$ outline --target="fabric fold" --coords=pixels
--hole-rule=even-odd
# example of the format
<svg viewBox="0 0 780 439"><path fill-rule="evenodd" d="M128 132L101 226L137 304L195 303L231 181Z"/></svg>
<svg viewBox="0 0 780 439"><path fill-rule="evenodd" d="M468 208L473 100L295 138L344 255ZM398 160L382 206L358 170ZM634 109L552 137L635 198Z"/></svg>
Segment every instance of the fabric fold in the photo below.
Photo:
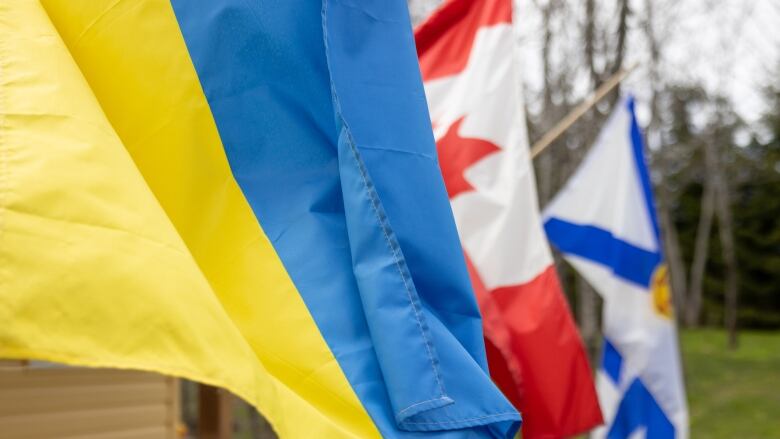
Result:
<svg viewBox="0 0 780 439"><path fill-rule="evenodd" d="M403 429L428 431L484 425L495 436L512 435L519 425L519 415L493 384L487 371L479 310L471 288L438 163L407 10L404 2L323 0L323 31L338 132L338 156L353 265L385 381L398 425ZM382 330L394 325L395 331Z"/></svg>
<svg viewBox="0 0 780 439"><path fill-rule="evenodd" d="M365 315L393 407L396 422L403 427L408 418L418 413L452 404L453 400L447 396L439 367L439 360L435 345L415 287L397 238L390 224L381 202L347 127L343 123L338 142L338 157L346 220L354 271Z"/></svg>

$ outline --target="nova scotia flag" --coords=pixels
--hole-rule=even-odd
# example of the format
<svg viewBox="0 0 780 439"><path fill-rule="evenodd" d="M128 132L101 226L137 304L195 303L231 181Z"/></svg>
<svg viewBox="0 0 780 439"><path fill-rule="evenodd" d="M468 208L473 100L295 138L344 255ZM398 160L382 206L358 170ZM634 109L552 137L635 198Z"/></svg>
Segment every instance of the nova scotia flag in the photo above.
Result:
<svg viewBox="0 0 780 439"><path fill-rule="evenodd" d="M594 438L686 438L688 434L687 407L672 306L648 171L644 158L642 136L635 117L633 99L629 96L619 103L579 168L544 211L544 226L550 241L603 298L603 326L604 340L602 361L597 373L597 387L606 425L594 431Z"/></svg>

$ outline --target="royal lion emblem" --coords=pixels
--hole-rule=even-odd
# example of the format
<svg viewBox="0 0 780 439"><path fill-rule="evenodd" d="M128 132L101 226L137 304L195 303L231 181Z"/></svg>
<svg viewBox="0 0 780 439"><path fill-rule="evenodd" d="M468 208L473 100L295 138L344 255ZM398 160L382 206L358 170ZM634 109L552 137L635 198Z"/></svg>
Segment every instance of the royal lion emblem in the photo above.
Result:
<svg viewBox="0 0 780 439"><path fill-rule="evenodd" d="M668 270L666 264L659 264L653 273L650 287L652 295L653 307L656 313L666 318L671 319L673 314L673 307L671 299L671 291L668 278Z"/></svg>

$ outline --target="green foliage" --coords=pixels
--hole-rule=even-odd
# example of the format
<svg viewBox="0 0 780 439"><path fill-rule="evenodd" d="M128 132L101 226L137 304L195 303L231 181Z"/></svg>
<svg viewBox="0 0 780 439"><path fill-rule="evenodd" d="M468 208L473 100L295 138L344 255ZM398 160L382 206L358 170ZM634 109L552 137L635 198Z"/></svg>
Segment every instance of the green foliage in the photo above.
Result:
<svg viewBox="0 0 780 439"><path fill-rule="evenodd" d="M740 290L742 302L739 317L742 324L746 326L767 328L769 327L780 328L780 171L774 167L780 163L780 137L775 137L774 144L754 144L742 151L742 156L751 156L747 165L751 170L751 177L737 186L738 199L734 203L734 214L738 246L737 251L741 274Z"/></svg>

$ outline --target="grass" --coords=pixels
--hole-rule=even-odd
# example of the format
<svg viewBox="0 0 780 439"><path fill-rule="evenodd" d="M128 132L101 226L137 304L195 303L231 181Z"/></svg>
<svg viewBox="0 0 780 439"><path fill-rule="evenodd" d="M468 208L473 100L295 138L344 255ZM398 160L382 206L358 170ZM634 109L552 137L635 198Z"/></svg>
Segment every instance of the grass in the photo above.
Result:
<svg viewBox="0 0 780 439"><path fill-rule="evenodd" d="M780 332L744 332L740 334L740 346L735 350L726 349L726 332L710 329L681 331L681 342L690 415L691 437L711 439L728 438L753 439L780 438Z"/></svg>

